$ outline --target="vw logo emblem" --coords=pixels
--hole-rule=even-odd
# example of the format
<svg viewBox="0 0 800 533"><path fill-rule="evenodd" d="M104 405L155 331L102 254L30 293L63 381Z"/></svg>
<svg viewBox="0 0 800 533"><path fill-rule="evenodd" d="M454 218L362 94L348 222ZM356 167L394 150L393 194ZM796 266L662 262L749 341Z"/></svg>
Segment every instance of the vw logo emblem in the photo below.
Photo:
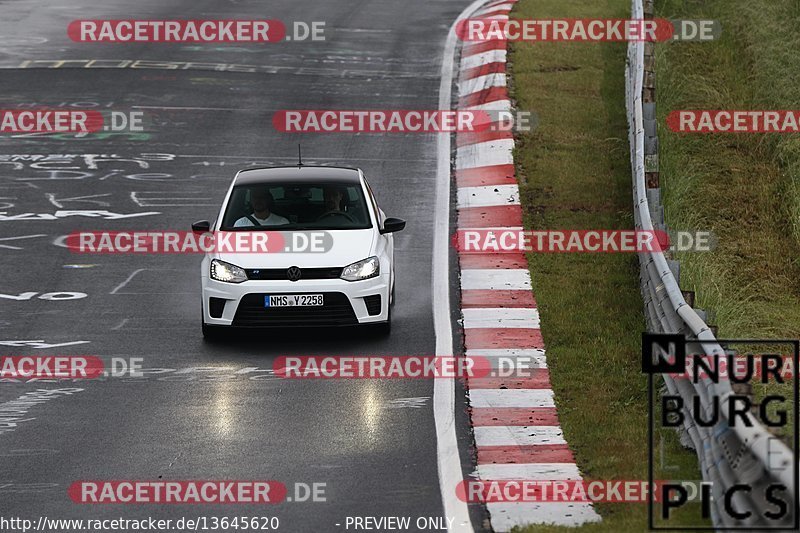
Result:
<svg viewBox="0 0 800 533"><path fill-rule="evenodd" d="M301 277L301 269L295 266L291 266L287 271L287 277L290 281L294 282L298 281Z"/></svg>

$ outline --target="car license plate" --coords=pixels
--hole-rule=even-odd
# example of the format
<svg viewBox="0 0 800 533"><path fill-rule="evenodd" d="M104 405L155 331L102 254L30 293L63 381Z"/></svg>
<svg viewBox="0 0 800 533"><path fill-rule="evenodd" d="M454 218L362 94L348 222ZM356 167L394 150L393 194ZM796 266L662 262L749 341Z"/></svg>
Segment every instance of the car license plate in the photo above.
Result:
<svg viewBox="0 0 800 533"><path fill-rule="evenodd" d="M297 295L289 295L266 295L264 305L266 308L277 307L300 307L323 306L323 294Z"/></svg>

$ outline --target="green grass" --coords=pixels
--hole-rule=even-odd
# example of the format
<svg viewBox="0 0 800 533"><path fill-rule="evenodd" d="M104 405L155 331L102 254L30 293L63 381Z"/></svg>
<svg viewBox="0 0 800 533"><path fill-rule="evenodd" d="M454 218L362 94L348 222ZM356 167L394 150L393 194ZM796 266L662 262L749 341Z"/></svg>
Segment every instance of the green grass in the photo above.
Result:
<svg viewBox="0 0 800 533"><path fill-rule="evenodd" d="M681 253L681 287L697 291L697 306L714 311L721 338L800 338L800 136L781 134L732 134L698 135L677 134L662 126L659 132L662 182L668 223L673 229L712 230L719 238L719 246L711 253ZM659 123L663 125L667 112L679 109L800 109L800 88L797 74L800 70L800 4L792 0L662 0L655 5L658 17L709 18L721 20L724 31L720 40L709 43L659 45L656 66L659 79L657 89ZM791 398L790 386L756 385L756 397L780 389Z"/></svg>
<svg viewBox="0 0 800 533"><path fill-rule="evenodd" d="M530 270L542 321L542 327L561 424L585 479L647 479L647 381L641 373L641 333L645 328L638 278L638 260L630 254L529 254ZM515 43L510 58L513 81L511 89L519 109L538 113L539 129L519 136L515 155L526 229L629 229L633 227L631 179L624 98L625 44L602 43ZM518 18L628 18L630 6L629 0L521 0L512 15ZM598 504L604 522L582 527L580 531L646 531L646 504ZM674 478L698 479L695 453L679 448L674 432L667 439L668 456L681 467ZM564 531L556 527L529 526L520 531Z"/></svg>
<svg viewBox="0 0 800 533"><path fill-rule="evenodd" d="M800 337L800 138L796 135L764 135L746 134L692 135L676 134L663 127L659 131L661 143L661 173L668 223L674 229L712 230L720 241L715 252L682 254L682 287L697 290L699 306L715 311L721 337ZM718 109L797 109L800 105L800 92L796 72L800 72L800 54L795 53L800 42L800 7L792 0L708 0L702 3L679 0L664 0L656 5L659 16L719 18L724 26L722 40L711 43L665 45L658 47L656 68L660 79L657 87L659 124L670 110L699 108Z"/></svg>

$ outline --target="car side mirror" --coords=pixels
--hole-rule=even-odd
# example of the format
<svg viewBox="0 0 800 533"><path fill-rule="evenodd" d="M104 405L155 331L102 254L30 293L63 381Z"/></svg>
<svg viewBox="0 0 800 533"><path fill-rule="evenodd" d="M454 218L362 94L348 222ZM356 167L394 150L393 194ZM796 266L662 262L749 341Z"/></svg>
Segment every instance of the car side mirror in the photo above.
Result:
<svg viewBox="0 0 800 533"><path fill-rule="evenodd" d="M195 233L205 233L210 231L210 222L206 220L202 221L199 221L192 224L192 231Z"/></svg>
<svg viewBox="0 0 800 533"><path fill-rule="evenodd" d="M382 234L392 233L400 231L404 229L406 225L406 221L398 218L386 218L383 227L380 231L381 235Z"/></svg>

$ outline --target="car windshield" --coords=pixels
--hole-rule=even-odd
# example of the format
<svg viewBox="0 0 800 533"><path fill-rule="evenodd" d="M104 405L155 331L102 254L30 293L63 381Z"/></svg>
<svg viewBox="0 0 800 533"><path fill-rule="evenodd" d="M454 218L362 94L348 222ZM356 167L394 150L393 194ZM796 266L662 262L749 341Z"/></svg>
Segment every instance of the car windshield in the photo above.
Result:
<svg viewBox="0 0 800 533"><path fill-rule="evenodd" d="M359 183L349 183L326 182L317 183L265 183L234 186L221 226L222 231L295 230L315 229L340 230L369 229L372 224L363 192Z"/></svg>

